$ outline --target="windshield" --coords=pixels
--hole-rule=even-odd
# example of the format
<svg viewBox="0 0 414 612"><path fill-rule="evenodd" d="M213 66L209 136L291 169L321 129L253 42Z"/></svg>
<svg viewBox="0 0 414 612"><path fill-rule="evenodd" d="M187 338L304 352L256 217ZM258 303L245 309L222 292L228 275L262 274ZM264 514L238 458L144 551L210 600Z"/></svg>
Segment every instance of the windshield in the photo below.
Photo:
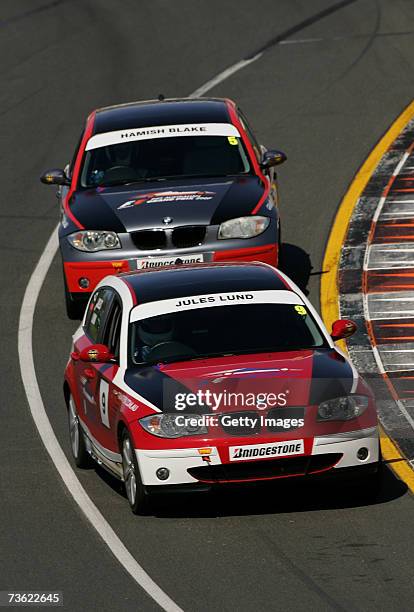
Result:
<svg viewBox="0 0 414 612"><path fill-rule="evenodd" d="M172 178L181 178L236 175L250 173L250 164L241 139L235 136L193 136L146 139L108 145L86 151L81 177L81 186L85 188L100 186L106 186Z"/></svg>
<svg viewBox="0 0 414 612"><path fill-rule="evenodd" d="M216 356L285 351L299 349L311 349L328 346L311 315L303 305L264 303L257 304L209 307L165 314L143 319L131 324L130 343L131 359L134 364L144 364L180 361L188 359L198 359Z"/></svg>

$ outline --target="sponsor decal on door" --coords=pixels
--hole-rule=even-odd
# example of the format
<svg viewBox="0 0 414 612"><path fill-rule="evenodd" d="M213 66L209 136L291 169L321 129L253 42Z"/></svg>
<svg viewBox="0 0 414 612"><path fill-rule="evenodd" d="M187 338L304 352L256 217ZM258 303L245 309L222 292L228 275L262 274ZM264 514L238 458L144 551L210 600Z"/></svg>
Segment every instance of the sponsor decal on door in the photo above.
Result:
<svg viewBox="0 0 414 612"><path fill-rule="evenodd" d="M102 379L100 383L99 396L99 404L102 423L107 427L110 428L109 419L109 408L108 404L109 390L109 386L108 382Z"/></svg>

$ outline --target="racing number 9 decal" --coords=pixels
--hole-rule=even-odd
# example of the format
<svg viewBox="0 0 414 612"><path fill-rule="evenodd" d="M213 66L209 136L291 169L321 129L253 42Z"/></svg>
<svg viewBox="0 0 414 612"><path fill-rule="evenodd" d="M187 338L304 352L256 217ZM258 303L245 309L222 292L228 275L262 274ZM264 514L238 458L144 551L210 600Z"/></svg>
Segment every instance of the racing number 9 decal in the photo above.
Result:
<svg viewBox="0 0 414 612"><path fill-rule="evenodd" d="M108 401L109 393L109 385L107 381L101 379L99 393L99 404L102 422L106 427L110 428L109 419Z"/></svg>
<svg viewBox="0 0 414 612"><path fill-rule="evenodd" d="M295 308L296 312L300 315L305 316L307 313L306 309L302 306L300 305L296 305Z"/></svg>

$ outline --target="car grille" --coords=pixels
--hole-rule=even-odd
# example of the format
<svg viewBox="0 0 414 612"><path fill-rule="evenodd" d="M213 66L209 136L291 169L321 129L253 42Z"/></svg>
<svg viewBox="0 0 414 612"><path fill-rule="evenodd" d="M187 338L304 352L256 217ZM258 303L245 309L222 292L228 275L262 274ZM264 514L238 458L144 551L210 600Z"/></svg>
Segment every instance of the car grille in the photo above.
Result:
<svg viewBox="0 0 414 612"><path fill-rule="evenodd" d="M233 436L248 435L262 432L282 433L286 431L286 427L276 425L278 420L293 419L304 419L305 415L305 407L291 407L289 408L277 408L271 409L265 416L257 411L238 411L219 415L220 424L225 433ZM224 424L223 417L230 417L238 420L242 417L248 417L252 419L249 424L245 426L239 425ZM262 427L261 420L262 415L266 417L267 426ZM296 427L289 427L288 432L300 428L300 424ZM256 421L254 427L250 424Z"/></svg>
<svg viewBox="0 0 414 612"><path fill-rule="evenodd" d="M175 247L180 248L188 248L192 247L197 246L203 243L205 237L206 231L206 226L186 226L175 228L172 232L172 242Z"/></svg>
<svg viewBox="0 0 414 612"><path fill-rule="evenodd" d="M241 412L234 412L220 415L220 422L221 426L226 433L235 436L246 435L250 435L255 433L261 430L260 417L258 419L258 413L253 411L243 411ZM250 424L248 426L234 425L223 425L223 417L230 417L238 419L241 417L249 417L257 420L257 422L253 428Z"/></svg>
<svg viewBox="0 0 414 612"><path fill-rule="evenodd" d="M142 230L130 233L131 238L135 246L141 250L147 250L164 249L168 248L167 232L170 232L172 247L179 248L189 248L201 245L205 239L206 231L206 226L185 226L166 231L162 229L152 230Z"/></svg>
<svg viewBox="0 0 414 612"><path fill-rule="evenodd" d="M296 407L282 408L274 408L269 411L266 416L268 425L267 430L271 432L281 432L286 431L283 426L278 426L275 424L278 419L304 419L305 415L305 407ZM299 427L290 427L288 431L293 431Z"/></svg>
<svg viewBox="0 0 414 612"><path fill-rule="evenodd" d="M289 476L303 476L325 471L330 469L339 461L342 456L339 452L327 454L303 457L299 457L242 462L219 465L210 465L187 469L188 473L199 481L208 483L231 482L236 482L263 479L272 479L281 478Z"/></svg>
<svg viewBox="0 0 414 612"><path fill-rule="evenodd" d="M138 249L143 250L166 249L166 235L164 230L143 230L131 233L131 238L134 244Z"/></svg>

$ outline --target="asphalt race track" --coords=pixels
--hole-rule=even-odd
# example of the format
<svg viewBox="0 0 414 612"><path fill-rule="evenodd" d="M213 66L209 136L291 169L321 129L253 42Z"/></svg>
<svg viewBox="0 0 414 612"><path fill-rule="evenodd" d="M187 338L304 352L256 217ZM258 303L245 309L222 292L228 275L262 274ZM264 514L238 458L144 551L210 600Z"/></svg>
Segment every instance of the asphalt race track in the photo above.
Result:
<svg viewBox="0 0 414 612"><path fill-rule="evenodd" d="M88 111L99 106L138 99L189 95L226 68L265 49L263 55L208 92L237 99L264 144L285 150L289 161L280 170L285 271L306 288L316 307L319 303L319 286L324 248L337 207L354 174L382 134L414 96L414 3L410 0L358 0L344 3L324 0L203 0L0 0L1 251L1 351L0 590L62 590L66 610L155 610L160 608L129 576L100 538L68 494L39 437L30 414L20 375L17 345L19 311L29 278L59 218L53 190L42 186L37 177L48 167L62 167L69 160ZM378 504L371 505L343 488L330 489L280 486L199 498L184 497L159 504L153 517L133 517L119 484L99 471L76 472L86 491L137 561L178 606L185 610L410 610L414 596L413 580L412 497L387 468ZM42 289L36 308L33 337L36 371L44 405L63 450L70 456L61 381L75 325L65 317L60 259L55 257Z"/></svg>

